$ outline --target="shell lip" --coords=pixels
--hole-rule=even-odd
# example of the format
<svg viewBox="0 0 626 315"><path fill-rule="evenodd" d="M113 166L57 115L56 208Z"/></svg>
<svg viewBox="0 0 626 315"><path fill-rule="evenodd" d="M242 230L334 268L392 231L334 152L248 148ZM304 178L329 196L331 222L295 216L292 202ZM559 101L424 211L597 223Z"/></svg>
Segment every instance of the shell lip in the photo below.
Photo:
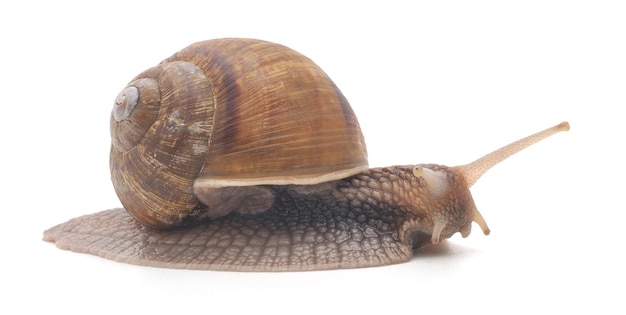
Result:
<svg viewBox="0 0 626 315"><path fill-rule="evenodd" d="M268 185L313 185L321 183L328 182L345 178L358 174L369 169L369 165L361 165L352 168L331 172L316 174L309 174L285 176L249 177L205 177L196 179L193 186L200 187L220 187L243 186Z"/></svg>

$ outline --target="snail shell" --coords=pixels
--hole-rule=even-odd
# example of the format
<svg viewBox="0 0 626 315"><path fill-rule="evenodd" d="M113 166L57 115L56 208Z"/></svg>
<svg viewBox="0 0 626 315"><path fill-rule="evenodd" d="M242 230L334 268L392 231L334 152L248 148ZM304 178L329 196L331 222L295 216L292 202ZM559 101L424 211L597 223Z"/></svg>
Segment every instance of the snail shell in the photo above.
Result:
<svg viewBox="0 0 626 315"><path fill-rule="evenodd" d="M236 187L291 184L310 185L351 176L368 168L366 148L357 118L345 97L325 73L308 58L284 46L252 39L221 39L195 43L134 78L117 98L111 117L112 143L110 165L115 190L125 208L143 224L155 228L166 228L185 224L190 221L223 216L234 210L243 211L238 202L227 210L219 207L226 195L233 195L233 189L217 191L220 187ZM245 212L259 212L267 209L272 199L271 193L241 189L237 193L247 196L265 195L266 205ZM217 203L208 210L206 204Z"/></svg>
<svg viewBox="0 0 626 315"><path fill-rule="evenodd" d="M404 262L410 259L414 248L438 243L458 232L464 237L469 236L473 221L488 235L489 228L475 205L469 189L483 173L509 156L555 133L569 129L569 124L565 122L512 143L468 164L454 167L431 164L420 164L368 169L366 148L357 119L346 99L323 71L307 58L284 46L251 39L220 39L193 44L133 79L117 97L111 116L111 145L110 166L114 187L125 209L114 209L79 217L44 231L44 240L54 242L60 248L97 255L118 261L160 267L247 271L273 271L368 267Z"/></svg>

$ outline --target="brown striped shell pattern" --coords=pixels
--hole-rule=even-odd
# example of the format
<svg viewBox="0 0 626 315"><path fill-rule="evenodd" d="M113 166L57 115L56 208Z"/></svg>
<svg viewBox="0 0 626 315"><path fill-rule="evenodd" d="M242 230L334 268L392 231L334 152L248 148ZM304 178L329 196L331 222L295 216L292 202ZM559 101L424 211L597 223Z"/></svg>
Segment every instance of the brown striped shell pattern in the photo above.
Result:
<svg viewBox="0 0 626 315"><path fill-rule="evenodd" d="M452 167L434 164L422 164L369 168L365 143L358 121L347 100L326 74L308 58L284 46L254 39L217 39L192 44L134 78L116 98L110 119L112 143L110 154L111 177L116 192L124 208L111 209L72 219L44 231L44 240L53 242L60 248L91 254L122 262L159 267L243 271L293 271L381 266L409 261L415 248L436 243L459 232L464 238L470 234L472 224L477 223L485 235L490 230L475 204L469 189L487 170L515 153L557 132L569 130L569 124L564 122L507 145L468 164Z"/></svg>
<svg viewBox="0 0 626 315"><path fill-rule="evenodd" d="M286 184L314 184L351 176L368 168L366 146L357 119L347 100L326 74L308 58L284 46L256 40L224 39L195 43L134 78L117 98L111 117L112 144L110 162L113 184L124 207L143 224L157 228L183 224L192 219L206 215L215 217L227 214L231 209L207 214L195 193L200 192L199 199L221 187Z"/></svg>

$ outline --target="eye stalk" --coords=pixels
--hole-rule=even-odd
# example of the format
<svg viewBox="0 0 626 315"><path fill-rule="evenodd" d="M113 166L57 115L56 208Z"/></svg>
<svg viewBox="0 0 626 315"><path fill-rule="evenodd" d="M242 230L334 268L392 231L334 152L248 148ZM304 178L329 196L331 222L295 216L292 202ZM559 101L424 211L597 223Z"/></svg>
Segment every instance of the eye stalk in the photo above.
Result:
<svg viewBox="0 0 626 315"><path fill-rule="evenodd" d="M432 175L432 173L441 173L419 165L414 168L413 172L415 176L422 177L426 182L428 192L434 191L441 192L440 187L433 190L430 186L441 187L445 185L451 185L450 192L444 192L445 195L455 196L451 199L461 200L464 195L466 200L461 208L465 207L469 214L471 215L469 223L460 225L458 230L465 238L471 233L471 221L476 222L481 228L484 234L487 235L491 232L484 219L473 202L469 189L482 175L492 167L514 154L550 136L562 131L567 131L571 128L567 122L563 122L559 124L514 142L488 154L477 160L468 164L454 167L448 169L451 173L455 174L457 179L456 184L443 184L438 180L439 176ZM454 216L454 211L444 211L433 217L433 230L431 242L434 244L438 243L443 231L450 226L451 222L458 222L458 218ZM450 181L444 181L446 183Z"/></svg>
<svg viewBox="0 0 626 315"><path fill-rule="evenodd" d="M464 176L470 188L486 171L516 153L550 136L563 131L569 131L570 127L569 122L563 122L559 124L521 139L492 152L466 165L457 166L456 169Z"/></svg>

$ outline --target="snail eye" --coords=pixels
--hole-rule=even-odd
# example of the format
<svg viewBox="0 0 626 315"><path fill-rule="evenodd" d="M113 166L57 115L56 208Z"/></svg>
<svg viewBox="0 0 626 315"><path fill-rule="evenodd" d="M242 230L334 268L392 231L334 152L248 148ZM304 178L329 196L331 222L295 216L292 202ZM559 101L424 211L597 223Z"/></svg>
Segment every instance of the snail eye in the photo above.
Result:
<svg viewBox="0 0 626 315"><path fill-rule="evenodd" d="M139 96L139 92L137 88L133 86L129 86L120 92L115 101L113 112L113 116L116 121L121 121L127 118L132 112L138 103Z"/></svg>

